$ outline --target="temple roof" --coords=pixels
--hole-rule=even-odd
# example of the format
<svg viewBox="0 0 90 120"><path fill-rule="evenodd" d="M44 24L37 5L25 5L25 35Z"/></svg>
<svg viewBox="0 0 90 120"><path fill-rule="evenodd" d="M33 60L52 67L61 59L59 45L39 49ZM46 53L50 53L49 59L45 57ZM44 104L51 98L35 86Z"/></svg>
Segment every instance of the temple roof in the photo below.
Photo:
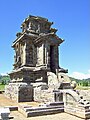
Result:
<svg viewBox="0 0 90 120"><path fill-rule="evenodd" d="M53 23L54 22L49 22L47 18L44 18L39 16L35 16L29 15L23 22L22 24L26 23L30 20L36 20L40 22L43 21L41 22L46 22L52 25Z"/></svg>
<svg viewBox="0 0 90 120"><path fill-rule="evenodd" d="M29 15L24 21L22 24L22 30L21 34L20 32L16 34L17 38L16 39L13 43L12 47L14 47L16 43L21 41L26 40L30 41L30 40L34 42L36 44L38 44L40 42L47 41L51 43L52 44L57 44L55 45L59 44L58 45L62 43L64 40L60 38L56 35L57 29L53 28L51 28L51 26L53 23L54 22L49 22L48 19L42 17Z"/></svg>

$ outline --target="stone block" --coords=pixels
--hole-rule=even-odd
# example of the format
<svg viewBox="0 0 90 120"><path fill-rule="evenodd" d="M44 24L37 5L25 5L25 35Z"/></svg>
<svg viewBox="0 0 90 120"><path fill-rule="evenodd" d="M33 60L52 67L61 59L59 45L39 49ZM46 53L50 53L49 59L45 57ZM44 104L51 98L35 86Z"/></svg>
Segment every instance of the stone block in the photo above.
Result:
<svg viewBox="0 0 90 120"><path fill-rule="evenodd" d="M19 97L18 102L28 102L33 101L33 87L28 85L29 86L24 86L20 87L18 93Z"/></svg>
<svg viewBox="0 0 90 120"><path fill-rule="evenodd" d="M10 111L9 108L0 108L0 116L1 118L0 119L3 120L8 120L9 118Z"/></svg>

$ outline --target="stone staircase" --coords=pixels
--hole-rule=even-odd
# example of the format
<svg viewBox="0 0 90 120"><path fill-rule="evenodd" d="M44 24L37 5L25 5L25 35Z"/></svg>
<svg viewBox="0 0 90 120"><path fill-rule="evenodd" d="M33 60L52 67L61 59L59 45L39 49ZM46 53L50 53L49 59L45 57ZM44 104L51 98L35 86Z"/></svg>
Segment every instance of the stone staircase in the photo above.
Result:
<svg viewBox="0 0 90 120"><path fill-rule="evenodd" d="M24 107L20 106L19 109L19 111L25 115L27 117L32 117L36 116L47 115L59 113L64 112L64 103L62 102L53 102L55 103L44 104L40 106L36 107L32 107L22 106Z"/></svg>

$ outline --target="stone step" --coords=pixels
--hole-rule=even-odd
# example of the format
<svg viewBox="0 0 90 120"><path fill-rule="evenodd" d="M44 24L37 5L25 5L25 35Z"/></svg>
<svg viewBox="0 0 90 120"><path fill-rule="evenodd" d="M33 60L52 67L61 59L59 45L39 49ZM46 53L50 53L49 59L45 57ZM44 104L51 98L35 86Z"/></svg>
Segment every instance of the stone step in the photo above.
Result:
<svg viewBox="0 0 90 120"><path fill-rule="evenodd" d="M48 104L51 106L53 106L64 105L64 102L53 102Z"/></svg>
<svg viewBox="0 0 90 120"><path fill-rule="evenodd" d="M9 108L10 111L18 111L18 106L7 106L4 108Z"/></svg>
<svg viewBox="0 0 90 120"><path fill-rule="evenodd" d="M61 106L54 106L42 107L37 107L25 108L24 109L25 112L32 111L45 110L52 109L63 108L64 110L64 106L63 105Z"/></svg>
<svg viewBox="0 0 90 120"><path fill-rule="evenodd" d="M31 117L45 115L56 114L57 113L64 112L64 108L54 108L52 109L44 109L31 111L26 112L26 117Z"/></svg>
<svg viewBox="0 0 90 120"><path fill-rule="evenodd" d="M48 103L42 104L37 107L27 106L19 106L19 109L18 110L27 117L29 117L34 116L32 117L37 116L46 115L60 113L60 112L64 112L64 103L62 102L51 102L53 103Z"/></svg>

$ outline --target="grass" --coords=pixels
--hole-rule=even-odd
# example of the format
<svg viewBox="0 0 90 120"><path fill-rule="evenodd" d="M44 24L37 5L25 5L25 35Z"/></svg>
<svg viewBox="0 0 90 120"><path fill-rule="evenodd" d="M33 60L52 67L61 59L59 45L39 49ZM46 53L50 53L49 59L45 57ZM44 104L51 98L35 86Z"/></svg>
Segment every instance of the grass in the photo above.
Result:
<svg viewBox="0 0 90 120"><path fill-rule="evenodd" d="M3 91L5 87L5 85L0 84L0 91Z"/></svg>
<svg viewBox="0 0 90 120"><path fill-rule="evenodd" d="M77 86L76 89L85 90L90 90L90 86Z"/></svg>

